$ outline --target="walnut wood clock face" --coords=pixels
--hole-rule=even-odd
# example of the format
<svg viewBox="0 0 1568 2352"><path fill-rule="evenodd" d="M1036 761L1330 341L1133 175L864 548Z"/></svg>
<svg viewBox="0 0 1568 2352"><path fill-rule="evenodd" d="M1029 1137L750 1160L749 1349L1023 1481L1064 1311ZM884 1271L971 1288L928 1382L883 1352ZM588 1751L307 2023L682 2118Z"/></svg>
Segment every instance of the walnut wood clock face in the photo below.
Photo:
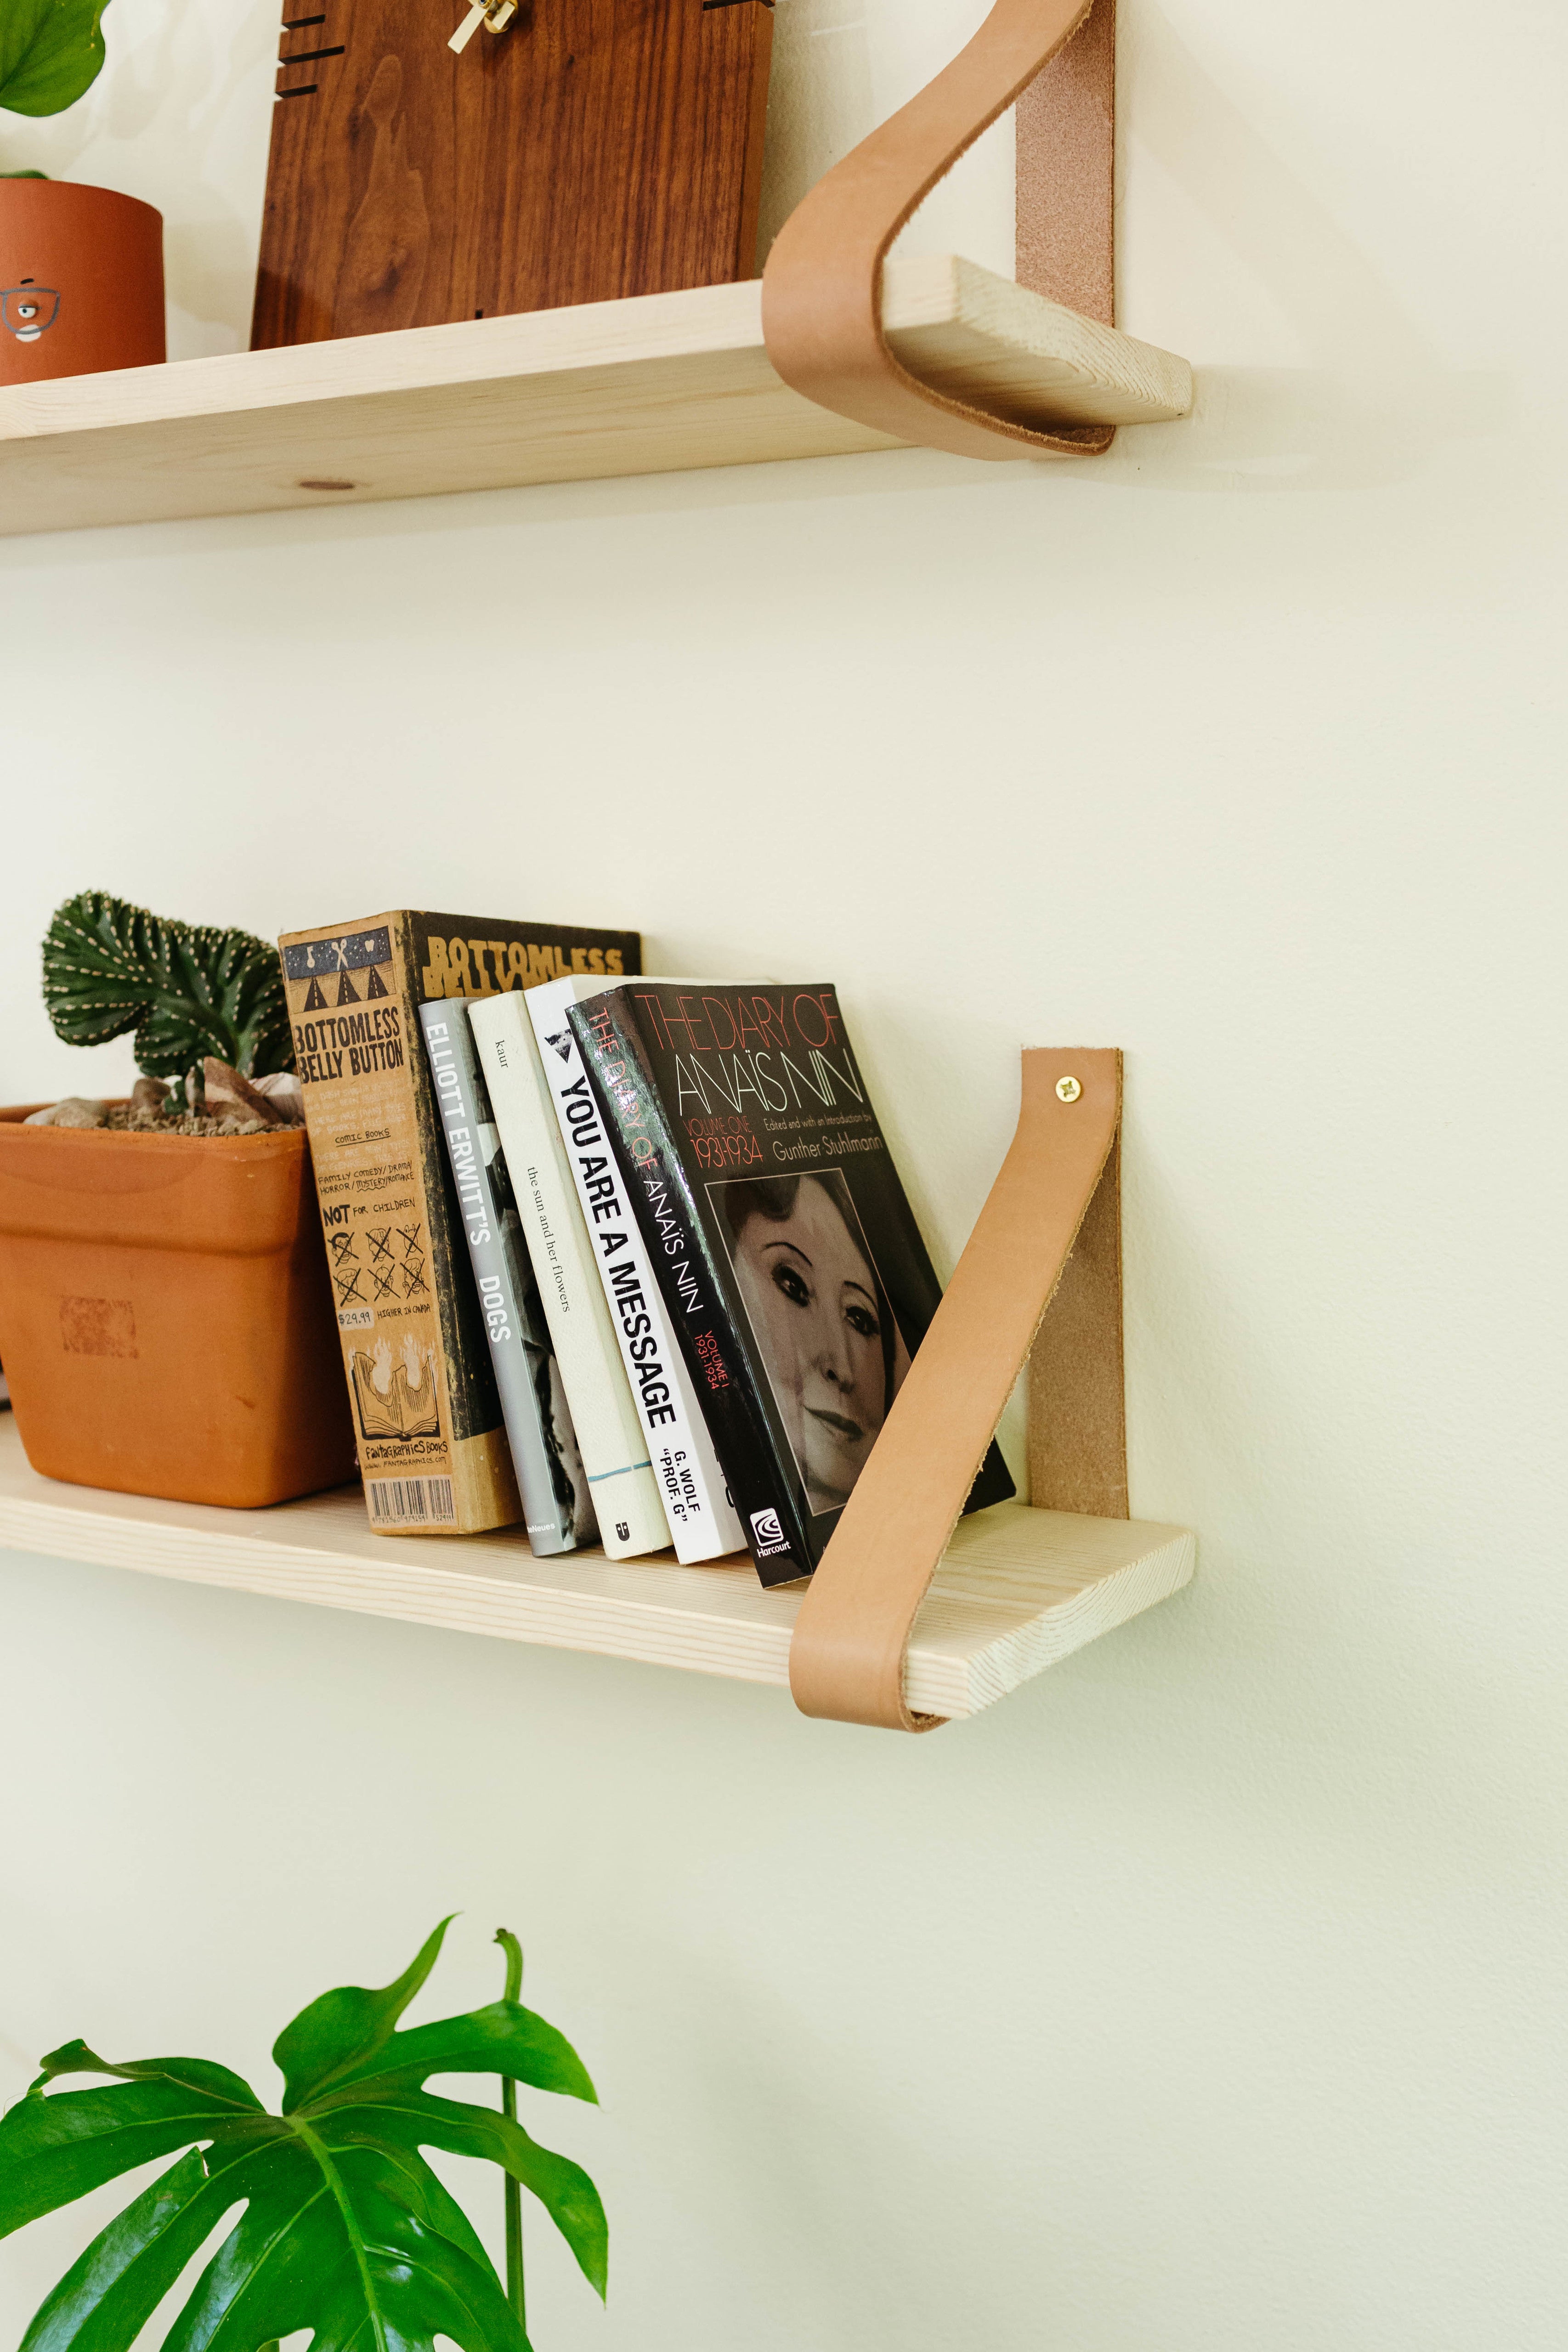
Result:
<svg viewBox="0 0 1568 2352"><path fill-rule="evenodd" d="M284 19L252 338L253 349L718 283L752 276L772 18L760 0L522 0L497 32L471 20L469 0L294 0ZM449 44L466 26L471 36L458 51Z"/></svg>

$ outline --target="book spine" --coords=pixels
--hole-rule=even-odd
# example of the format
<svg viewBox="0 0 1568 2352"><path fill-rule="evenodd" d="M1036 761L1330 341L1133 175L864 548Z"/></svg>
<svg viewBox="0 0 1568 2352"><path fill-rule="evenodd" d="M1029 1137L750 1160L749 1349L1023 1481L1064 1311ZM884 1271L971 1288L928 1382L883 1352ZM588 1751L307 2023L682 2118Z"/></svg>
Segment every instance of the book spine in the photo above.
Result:
<svg viewBox="0 0 1568 2352"><path fill-rule="evenodd" d="M417 1000L405 915L387 914L349 930L287 934L280 942L285 983L370 1524L377 1533L467 1533L514 1523L522 1513L481 1323L451 1276L459 1252L454 1194L415 1012Z"/></svg>
<svg viewBox="0 0 1568 2352"><path fill-rule="evenodd" d="M686 1563L718 1558L744 1548L744 1537L685 1364L674 1342L635 1213L609 1145L582 1058L566 1017L580 984L570 981L530 991L527 1002L579 1202L631 1388L649 1444L649 1451L678 1556Z"/></svg>
<svg viewBox="0 0 1568 2352"><path fill-rule="evenodd" d="M691 1192L679 1142L639 1034L637 1009L626 994L615 991L572 1006L568 1016L626 1191L631 1198L669 1319L715 1444L758 1576L764 1587L792 1581L812 1573L816 1556L774 1446L767 1412L739 1334L727 1287Z"/></svg>
<svg viewBox="0 0 1568 2352"><path fill-rule="evenodd" d="M483 1318L531 1550L541 1558L575 1550L580 1536L595 1533L583 1468L563 1396L555 1399L552 1358L538 1311L530 1263L524 1259L507 1167L483 1085L463 1000L421 1003L419 1015L468 1247L479 1313Z"/></svg>
<svg viewBox="0 0 1568 2352"><path fill-rule="evenodd" d="M601 1546L610 1559L633 1558L661 1550L670 1543L669 1528L598 1274L593 1263L571 1171L522 999L510 995L468 1004L468 1017L509 1170L545 1318L552 1336L598 1519Z"/></svg>

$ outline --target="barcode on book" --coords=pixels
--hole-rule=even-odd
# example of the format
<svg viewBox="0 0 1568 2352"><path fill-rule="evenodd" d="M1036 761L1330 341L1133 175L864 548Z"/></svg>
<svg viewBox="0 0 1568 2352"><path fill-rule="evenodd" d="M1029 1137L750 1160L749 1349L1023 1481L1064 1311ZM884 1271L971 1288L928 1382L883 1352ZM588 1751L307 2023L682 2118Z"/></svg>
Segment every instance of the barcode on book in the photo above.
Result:
<svg viewBox="0 0 1568 2352"><path fill-rule="evenodd" d="M455 1524L457 1517L450 1478L432 1476L422 1478L366 1480L366 1491L372 1521L406 1525Z"/></svg>

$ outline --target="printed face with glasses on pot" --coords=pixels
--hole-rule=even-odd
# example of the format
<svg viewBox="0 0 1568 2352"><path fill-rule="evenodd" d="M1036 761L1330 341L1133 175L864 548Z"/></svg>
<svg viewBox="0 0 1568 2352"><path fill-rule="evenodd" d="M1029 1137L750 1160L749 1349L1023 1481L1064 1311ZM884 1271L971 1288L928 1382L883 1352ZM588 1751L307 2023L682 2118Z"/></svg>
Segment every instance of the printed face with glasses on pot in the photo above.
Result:
<svg viewBox="0 0 1568 2352"><path fill-rule="evenodd" d="M47 330L54 324L59 311L60 299L58 291L26 278L15 287L0 289L0 324L19 341L36 342Z"/></svg>

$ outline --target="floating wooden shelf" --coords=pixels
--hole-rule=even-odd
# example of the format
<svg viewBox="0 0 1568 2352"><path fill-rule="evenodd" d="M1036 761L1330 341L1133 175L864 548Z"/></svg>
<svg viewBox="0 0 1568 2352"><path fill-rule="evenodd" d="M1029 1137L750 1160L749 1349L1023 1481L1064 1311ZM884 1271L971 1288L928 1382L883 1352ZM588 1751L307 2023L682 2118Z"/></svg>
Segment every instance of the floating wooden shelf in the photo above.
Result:
<svg viewBox="0 0 1568 2352"><path fill-rule="evenodd" d="M0 534L287 509L879 450L907 445L790 391L773 369L763 340L761 280L8 387L0 391ZM952 256L890 259L883 285L883 328L900 362L926 383L1032 425L1127 425L1173 420L1192 404L1187 363Z"/></svg>
<svg viewBox="0 0 1568 2352"><path fill-rule="evenodd" d="M616 1564L595 1550L552 1560L534 1559L521 1533L467 1538L384 1538L370 1533L357 1486L254 1513L169 1503L53 1483L29 1469L12 1416L0 1414L0 1542L6 1547L519 1641L600 1654L788 1687L790 1640L802 1599L799 1590L763 1591L748 1560L681 1568L671 1556ZM951 1717L974 1715L1058 1660L1178 1590L1194 1574L1194 1538L1175 1528L1002 1505L961 1523L916 1617L906 1668L908 1701L915 1710Z"/></svg>

